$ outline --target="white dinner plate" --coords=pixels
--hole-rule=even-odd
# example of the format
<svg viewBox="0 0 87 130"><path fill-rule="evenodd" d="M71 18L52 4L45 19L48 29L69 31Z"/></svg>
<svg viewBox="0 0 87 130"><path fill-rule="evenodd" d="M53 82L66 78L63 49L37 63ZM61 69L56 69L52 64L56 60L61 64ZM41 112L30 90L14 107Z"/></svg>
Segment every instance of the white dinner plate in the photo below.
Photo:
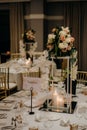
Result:
<svg viewBox="0 0 87 130"><path fill-rule="evenodd" d="M0 129L2 130L12 130L16 128L13 126L5 126Z"/></svg>
<svg viewBox="0 0 87 130"><path fill-rule="evenodd" d="M48 117L48 120L53 121L59 120L60 118L60 116L56 115L52 115Z"/></svg>
<svg viewBox="0 0 87 130"><path fill-rule="evenodd" d="M33 99L32 102L32 107L37 107L43 104L44 101L39 99L37 100L38 99ZM30 101L26 101L24 104L25 106L30 107L31 107L31 101L29 100Z"/></svg>

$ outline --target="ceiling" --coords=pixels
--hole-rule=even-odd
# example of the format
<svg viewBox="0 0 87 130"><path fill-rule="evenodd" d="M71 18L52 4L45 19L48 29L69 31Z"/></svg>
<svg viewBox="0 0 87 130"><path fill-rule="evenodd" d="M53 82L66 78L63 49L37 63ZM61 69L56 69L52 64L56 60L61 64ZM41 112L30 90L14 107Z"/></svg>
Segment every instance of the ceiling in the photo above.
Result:
<svg viewBox="0 0 87 130"><path fill-rule="evenodd" d="M4 3L11 2L26 2L31 0L0 0L0 3Z"/></svg>
<svg viewBox="0 0 87 130"><path fill-rule="evenodd" d="M0 0L0 4L1 3L14 2L23 2L32 1L30 0ZM69 1L84 1L82 0L47 0L47 2L55 2L60 1L58 2ZM83 0L85 1L87 0Z"/></svg>

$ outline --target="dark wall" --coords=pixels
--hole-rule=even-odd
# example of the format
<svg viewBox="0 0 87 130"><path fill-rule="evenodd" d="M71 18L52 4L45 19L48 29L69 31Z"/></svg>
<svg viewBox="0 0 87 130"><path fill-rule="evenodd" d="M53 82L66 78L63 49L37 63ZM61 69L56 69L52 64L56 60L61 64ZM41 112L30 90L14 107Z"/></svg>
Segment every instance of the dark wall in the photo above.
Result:
<svg viewBox="0 0 87 130"><path fill-rule="evenodd" d="M9 17L9 10L0 10L0 53L8 51L10 51L10 27L9 24L10 26Z"/></svg>

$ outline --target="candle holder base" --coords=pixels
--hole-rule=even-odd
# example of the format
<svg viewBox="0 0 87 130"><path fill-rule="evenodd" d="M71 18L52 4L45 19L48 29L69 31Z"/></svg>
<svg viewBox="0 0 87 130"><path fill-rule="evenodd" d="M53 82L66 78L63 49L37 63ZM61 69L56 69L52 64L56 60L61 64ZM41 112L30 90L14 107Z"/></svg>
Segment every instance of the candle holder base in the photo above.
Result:
<svg viewBox="0 0 87 130"><path fill-rule="evenodd" d="M76 109L77 102L76 101L72 101L71 103L71 109L72 111L70 113L70 105L68 108L66 103L65 105L64 103L64 107L62 108L58 108L54 106L51 106L51 104L48 108L47 104L47 100L46 100L43 105L43 106L38 109L44 111L45 111L49 110L48 111L52 112L65 113L71 114L74 113L75 107ZM53 100L50 99L49 101L51 102Z"/></svg>
<svg viewBox="0 0 87 130"><path fill-rule="evenodd" d="M34 114L34 112L29 112L30 115Z"/></svg>

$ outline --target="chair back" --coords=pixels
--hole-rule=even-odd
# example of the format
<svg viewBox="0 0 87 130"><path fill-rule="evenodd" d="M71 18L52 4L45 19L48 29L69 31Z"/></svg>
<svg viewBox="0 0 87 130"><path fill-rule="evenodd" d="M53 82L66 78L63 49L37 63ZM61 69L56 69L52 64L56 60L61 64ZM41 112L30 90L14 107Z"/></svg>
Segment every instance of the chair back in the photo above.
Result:
<svg viewBox="0 0 87 130"><path fill-rule="evenodd" d="M33 59L38 59L39 57L44 55L43 52L35 52L37 51L33 52L32 56L33 54Z"/></svg>
<svg viewBox="0 0 87 130"><path fill-rule="evenodd" d="M6 78L4 74L0 74L0 100L6 97L7 96L6 85Z"/></svg>
<svg viewBox="0 0 87 130"><path fill-rule="evenodd" d="M23 76L28 77L36 77L40 78L41 76L41 72L39 67L38 70L39 71L28 71L24 73L23 72Z"/></svg>
<svg viewBox="0 0 87 130"><path fill-rule="evenodd" d="M0 76L1 76L5 77L5 81L6 89L9 89L9 68L7 67L0 67Z"/></svg>
<svg viewBox="0 0 87 130"><path fill-rule="evenodd" d="M11 59L17 59L21 58L21 57L20 53L11 53Z"/></svg>
<svg viewBox="0 0 87 130"><path fill-rule="evenodd" d="M85 71L78 71L77 74L77 82L80 83L84 83L82 84L86 83L87 85L87 72Z"/></svg>
<svg viewBox="0 0 87 130"><path fill-rule="evenodd" d="M11 74L9 72L9 67L0 67L0 75L4 76L5 78L5 86L7 91L7 95L9 95L13 93L17 90L17 83L10 80L11 76Z"/></svg>

